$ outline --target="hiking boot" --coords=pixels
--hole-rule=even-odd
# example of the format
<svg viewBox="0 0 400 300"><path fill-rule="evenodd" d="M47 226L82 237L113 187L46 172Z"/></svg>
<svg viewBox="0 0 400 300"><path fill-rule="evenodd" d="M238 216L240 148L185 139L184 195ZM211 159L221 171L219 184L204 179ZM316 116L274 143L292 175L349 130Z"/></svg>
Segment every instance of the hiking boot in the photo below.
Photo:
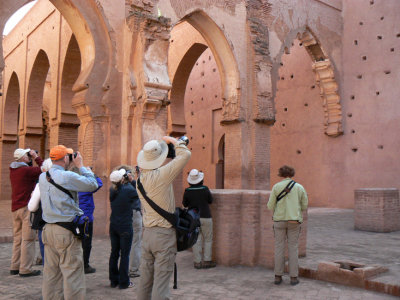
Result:
<svg viewBox="0 0 400 300"><path fill-rule="evenodd" d="M194 263L194 268L197 269L201 269L202 267L202 263L201 262L199 263Z"/></svg>
<svg viewBox="0 0 400 300"><path fill-rule="evenodd" d="M89 265L85 267L84 268L84 273L86 274L95 273L96 271L97 270Z"/></svg>
<svg viewBox="0 0 400 300"><path fill-rule="evenodd" d="M275 275L274 285L275 284L276 285L280 285L282 282L282 276Z"/></svg>
<svg viewBox="0 0 400 300"><path fill-rule="evenodd" d="M291 277L290 284L293 285L293 286L298 284L299 282L298 278L296 277Z"/></svg>
<svg viewBox="0 0 400 300"><path fill-rule="evenodd" d="M26 277L37 276L41 274L41 271L39 270L33 270L33 271L29 273L23 274L20 273L19 276L24 277Z"/></svg>
<svg viewBox="0 0 400 300"><path fill-rule="evenodd" d="M216 267L216 262L212 261L204 261L202 265L202 268L212 268Z"/></svg>

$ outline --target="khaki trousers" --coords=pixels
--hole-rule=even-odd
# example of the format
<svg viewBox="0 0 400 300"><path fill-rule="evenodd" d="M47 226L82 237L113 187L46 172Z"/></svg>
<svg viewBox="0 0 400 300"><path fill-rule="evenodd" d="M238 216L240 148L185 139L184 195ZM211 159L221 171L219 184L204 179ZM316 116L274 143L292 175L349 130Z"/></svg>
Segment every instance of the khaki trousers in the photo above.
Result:
<svg viewBox="0 0 400 300"><path fill-rule="evenodd" d="M274 230L275 240L275 252L274 256L275 260L275 265L274 269L275 275L281 276L284 274L285 256L285 239L287 238L288 243L289 265L289 273L290 277L298 277L298 242L300 231L300 223L293 223L286 221L275 221L273 226Z"/></svg>
<svg viewBox="0 0 400 300"><path fill-rule="evenodd" d="M150 227L145 227L144 229L142 241L142 253L140 265L140 279L137 294L137 300L163 300L170 299L169 291L170 279L173 272L175 259L177 250L176 241L176 232L174 228Z"/></svg>
<svg viewBox="0 0 400 300"><path fill-rule="evenodd" d="M138 271L140 264L141 251L142 231L143 231L142 218L141 212L139 211L134 210L133 213L133 237L131 250L130 255L130 264L129 271L135 272L139 272Z"/></svg>
<svg viewBox="0 0 400 300"><path fill-rule="evenodd" d="M31 229L30 218L30 213L27 208L26 206L12 212L13 222L13 246L11 263L10 270L19 270L19 274L26 274L32 272L32 267L34 263L35 255L35 243L36 231Z"/></svg>
<svg viewBox="0 0 400 300"><path fill-rule="evenodd" d="M45 256L42 291L43 300L56 300L85 299L86 289L84 273L83 254L81 240L74 236L72 232L56 224L46 224L42 233L42 238L45 249Z"/></svg>
<svg viewBox="0 0 400 300"><path fill-rule="evenodd" d="M196 243L193 247L194 261L194 263L200 263L202 260L202 253L203 255L204 261L211 261L212 259L212 247L213 231L213 227L212 218L200 218L201 228L200 226L200 231L197 242ZM203 250L203 240L204 242L204 253Z"/></svg>

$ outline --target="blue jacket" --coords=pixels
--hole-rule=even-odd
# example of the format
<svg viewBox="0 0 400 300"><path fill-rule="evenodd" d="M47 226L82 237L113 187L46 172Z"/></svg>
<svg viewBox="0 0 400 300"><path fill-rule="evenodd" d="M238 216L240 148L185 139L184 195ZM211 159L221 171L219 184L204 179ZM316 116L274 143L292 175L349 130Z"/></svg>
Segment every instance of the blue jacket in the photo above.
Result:
<svg viewBox="0 0 400 300"><path fill-rule="evenodd" d="M97 183L99 188L92 192L80 192L78 193L79 201L79 205L80 209L84 212L84 215L88 217L90 222L93 222L94 218L93 219L93 214L95 207L94 201L93 198L93 193L97 192L103 185L103 184L100 178L96 176Z"/></svg>

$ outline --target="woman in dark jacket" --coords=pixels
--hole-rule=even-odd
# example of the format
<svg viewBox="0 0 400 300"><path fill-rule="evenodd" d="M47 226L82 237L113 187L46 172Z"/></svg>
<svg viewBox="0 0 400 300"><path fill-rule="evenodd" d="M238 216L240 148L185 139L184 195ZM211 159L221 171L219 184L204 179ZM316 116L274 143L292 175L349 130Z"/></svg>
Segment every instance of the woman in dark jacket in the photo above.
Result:
<svg viewBox="0 0 400 300"><path fill-rule="evenodd" d="M110 189L111 214L110 219L110 228L111 250L109 265L109 278L111 283L111 287L115 287L119 285L120 290L133 286L129 279L129 256L131 248L133 233L132 218L133 212L133 203L138 196L135 187L131 182L134 182L131 174L124 169L119 169L121 170L113 171L110 175L110 179L113 185ZM118 260L120 256L120 263L118 269Z"/></svg>
<svg viewBox="0 0 400 300"><path fill-rule="evenodd" d="M212 248L213 226L209 204L211 204L213 199L208 187L203 185L204 173L200 172L196 169L192 169L189 174L187 180L191 187L186 188L184 194L182 203L184 207L193 208L197 208L200 212L200 220L201 224L200 231L197 242L193 247L194 261L194 268L198 269L205 268L212 268L216 266L216 263L212 259ZM203 240L204 242L204 249L203 246Z"/></svg>

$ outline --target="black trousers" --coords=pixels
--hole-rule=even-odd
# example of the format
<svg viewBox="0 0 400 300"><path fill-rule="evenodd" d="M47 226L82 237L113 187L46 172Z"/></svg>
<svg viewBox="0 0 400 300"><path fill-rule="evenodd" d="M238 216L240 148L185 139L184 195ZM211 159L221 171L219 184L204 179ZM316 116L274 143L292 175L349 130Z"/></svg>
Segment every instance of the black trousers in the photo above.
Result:
<svg viewBox="0 0 400 300"><path fill-rule="evenodd" d="M86 238L82 239L82 246L83 250L84 266L85 268L89 266L89 260L92 247L93 226L93 222L89 222L88 225L88 235L90 235Z"/></svg>

